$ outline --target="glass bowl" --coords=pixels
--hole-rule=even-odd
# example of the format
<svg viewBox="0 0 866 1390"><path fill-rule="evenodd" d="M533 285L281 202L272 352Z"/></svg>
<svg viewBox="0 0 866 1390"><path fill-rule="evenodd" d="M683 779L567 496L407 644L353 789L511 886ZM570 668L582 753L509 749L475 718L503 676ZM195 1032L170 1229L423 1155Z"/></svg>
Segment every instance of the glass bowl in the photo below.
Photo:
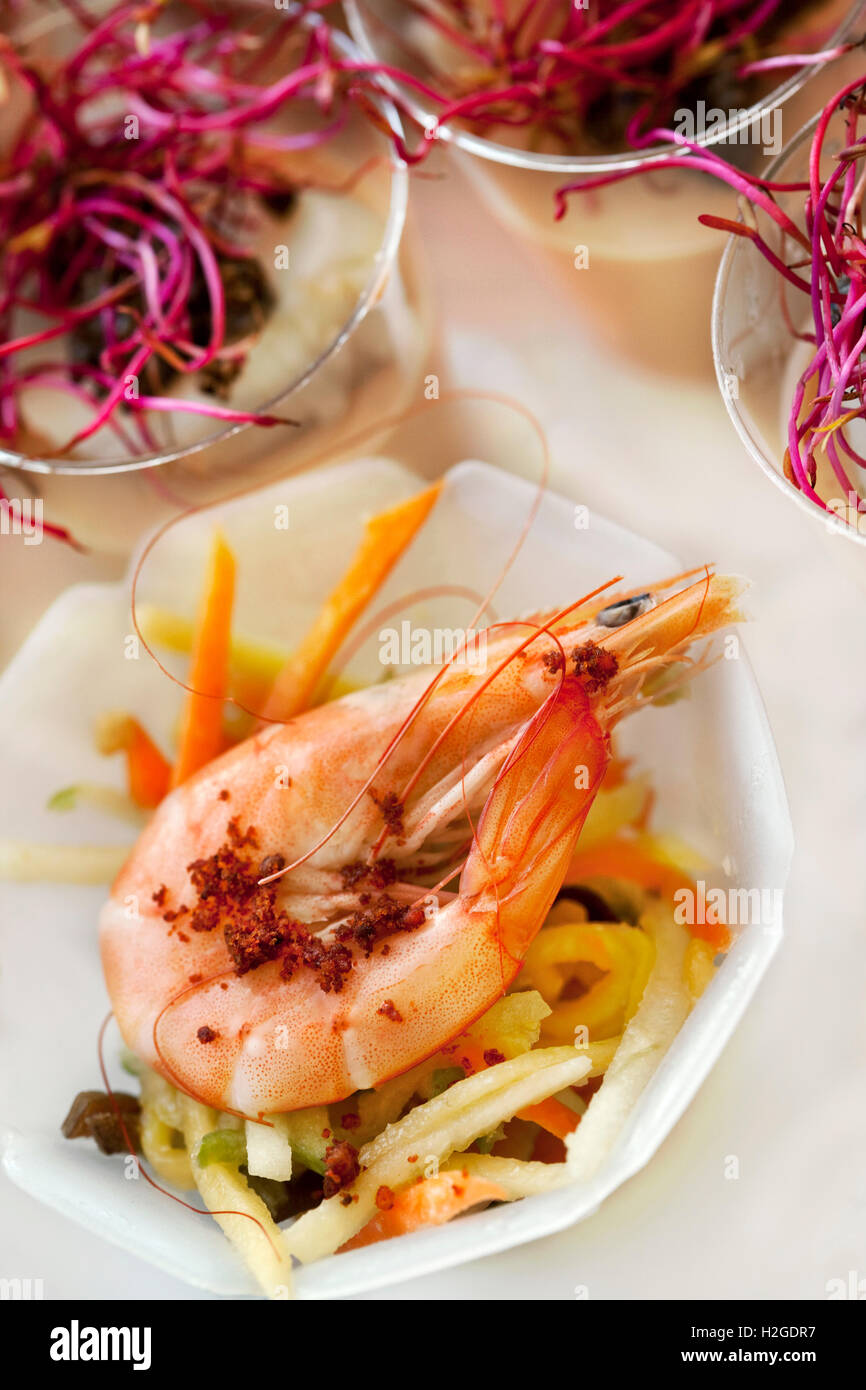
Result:
<svg viewBox="0 0 866 1390"><path fill-rule="evenodd" d="M698 214L732 215L732 195L716 181L693 170L653 170L653 164L672 151L670 147L593 156L541 154L500 144L455 125L441 129L441 136L499 222L544 251L571 288L575 312L587 319L595 335L614 349L650 367L679 375L710 375L712 361L707 330L722 236L697 223ZM737 164L747 152L756 170L769 134L774 154L782 147L782 124L795 131L843 82L844 60L824 71L813 66L796 72L723 127L696 138L719 149L732 144ZM401 44L412 9L393 0L346 0L347 19L355 40L371 60L411 69ZM568 211L560 222L554 220L554 194L572 180L642 168L642 175L568 200ZM848 36L866 9L862 1L830 0L819 9L823 33L833 33L833 45ZM383 77L386 90L399 93L402 105L423 128L433 126L436 114L421 103L414 92Z"/></svg>
<svg viewBox="0 0 866 1390"><path fill-rule="evenodd" d="M126 553L144 526L157 522L168 510L214 500L244 481L264 480L300 469L311 455L339 445L340 437L409 400L416 388L428 349L431 317L428 291L417 239L407 234L408 176L389 135L355 109L344 126L321 147L291 152L292 175L320 186L302 194L291 221L301 228L296 246L286 225L291 267L284 273L294 277L300 344L281 342L261 359L271 381L267 397L243 402L246 408L283 415L298 423L293 428L221 425L193 415L162 416L170 431L153 452L124 453L105 429L81 446L79 456L0 447L0 471L13 470L21 496L38 494L50 519L68 526L81 544L100 550ZM69 43L70 21L59 21L56 10L21 28L40 62ZM397 135L402 127L392 104L382 95L375 104L383 124ZM336 32L333 39L342 54L358 56L349 38ZM289 117L281 117L281 134L293 123L310 121L293 107ZM276 388L273 355L287 375ZM327 237L340 253L335 261L327 260ZM309 311L321 305L320 317L311 330ZM323 185L338 189L343 211ZM36 404L43 420L51 405ZM350 195L340 188L353 175Z"/></svg>
<svg viewBox="0 0 866 1390"><path fill-rule="evenodd" d="M811 311L805 295L788 286L749 240L732 235L727 244L719 268L712 313L712 344L719 387L733 425L748 452L764 473L826 536L847 538L844 554L856 556L850 545L866 545L866 516L856 516L856 501L838 495L843 489L827 464L819 464L818 489L832 510L824 511L784 476L788 413L797 378L812 357L812 347L793 339L790 326L811 331ZM766 172L768 179L792 183L807 178L812 137L818 120L817 115L800 130ZM778 253L784 254L783 234L762 211L755 213L762 235ZM839 118L827 134L823 173L829 173L829 163L843 145L843 124ZM777 200L793 221L803 226L804 194L778 194ZM844 552L836 543L837 555Z"/></svg>

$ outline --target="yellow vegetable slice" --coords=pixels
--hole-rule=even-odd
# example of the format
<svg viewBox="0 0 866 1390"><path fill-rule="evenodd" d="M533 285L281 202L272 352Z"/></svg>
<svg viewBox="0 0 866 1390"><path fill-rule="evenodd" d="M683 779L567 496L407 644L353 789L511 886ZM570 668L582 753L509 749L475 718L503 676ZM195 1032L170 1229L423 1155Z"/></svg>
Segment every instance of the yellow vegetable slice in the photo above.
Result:
<svg viewBox="0 0 866 1390"><path fill-rule="evenodd" d="M184 1133L196 1185L207 1207L267 1295L276 1299L290 1298L292 1289L292 1269L283 1234L273 1221L264 1203L250 1187L238 1168L216 1162L201 1168L195 1158L203 1137L217 1127L218 1113L184 1096Z"/></svg>
<svg viewBox="0 0 866 1390"><path fill-rule="evenodd" d="M623 1033L622 1041L606 1073L604 1083L592 1100L576 1132L566 1140L567 1164L571 1178L584 1180L593 1176L616 1142L630 1114L690 1011L691 1001L683 981L683 965L689 937L685 929L675 922L669 908L659 902L647 910L642 922L657 949L655 963L639 1007Z"/></svg>
<svg viewBox="0 0 866 1390"><path fill-rule="evenodd" d="M651 793L648 777L640 777L625 781L619 786L608 790L603 787L598 793L588 815L580 836L580 850L584 851L605 841L623 829L638 822L646 811Z"/></svg>
<svg viewBox="0 0 866 1390"><path fill-rule="evenodd" d="M715 959L717 952L709 943L698 938L692 938L687 948L684 961L684 979L692 1001L696 1003L715 974Z"/></svg>
<svg viewBox="0 0 866 1390"><path fill-rule="evenodd" d="M579 1038L578 1030L585 1030L590 1040L599 1041L619 1033L636 1008L645 987L652 963L653 944L642 930L623 924L561 922L545 928L534 940L527 953L524 978L539 988L551 1006L552 1013L541 1025L543 1041L565 1044ZM568 978L578 973L579 964L589 964L604 973L580 997L562 1000L561 995Z"/></svg>
<svg viewBox="0 0 866 1390"><path fill-rule="evenodd" d="M108 884L116 877L129 853L131 846L54 845L0 840L0 880L81 884Z"/></svg>
<svg viewBox="0 0 866 1390"><path fill-rule="evenodd" d="M182 1099L179 1092L151 1069L143 1067L140 1074L141 1102L140 1130L142 1151L145 1158L160 1178L172 1185L185 1190L192 1190L196 1187L188 1152L185 1145L175 1143L175 1136L182 1138L184 1125Z"/></svg>
<svg viewBox="0 0 866 1390"><path fill-rule="evenodd" d="M250 1175L266 1178L276 1181L289 1181L292 1176L292 1149L288 1137L287 1116L281 1115L268 1116L269 1124L263 1124L250 1119L245 1122L245 1132L247 1159L247 1170Z"/></svg>
<svg viewBox="0 0 866 1390"><path fill-rule="evenodd" d="M499 1000L467 1030L467 1035L483 1049L494 1049L501 1052L507 1058L519 1055L533 1047L538 1040L543 1021L550 1015L551 1009L537 990L521 990Z"/></svg>
<svg viewBox="0 0 866 1390"><path fill-rule="evenodd" d="M569 1180L567 1165L563 1163L545 1163L491 1155L467 1153L448 1160L442 1171L460 1171L497 1184L504 1192L507 1200L516 1200L558 1187Z"/></svg>

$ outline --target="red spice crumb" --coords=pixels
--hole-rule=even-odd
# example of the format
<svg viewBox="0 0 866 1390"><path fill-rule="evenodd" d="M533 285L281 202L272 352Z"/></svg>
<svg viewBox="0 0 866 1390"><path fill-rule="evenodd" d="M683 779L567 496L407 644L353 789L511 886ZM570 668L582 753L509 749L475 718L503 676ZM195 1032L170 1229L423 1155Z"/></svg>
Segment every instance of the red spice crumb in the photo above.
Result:
<svg viewBox="0 0 866 1390"><path fill-rule="evenodd" d="M468 1076L474 1074L475 1069L470 1061L467 1057L464 1057L457 1062Z"/></svg>
<svg viewBox="0 0 866 1390"><path fill-rule="evenodd" d="M386 895L381 896L374 904L367 906L361 895L362 909L353 913L334 932L337 942L354 942L363 949L365 956L369 957L377 943L384 938L398 932L413 931L422 926L425 920L424 909L418 906L402 906Z"/></svg>
<svg viewBox="0 0 866 1390"><path fill-rule="evenodd" d="M352 1112L348 1112L341 1117L341 1126L347 1130L352 1130L358 1127L361 1122L360 1115Z"/></svg>
<svg viewBox="0 0 866 1390"><path fill-rule="evenodd" d="M231 819L227 828L228 841L213 855L193 861L186 867L199 898L189 918L189 925L195 932L210 932L221 929L238 977L271 961L279 961L281 978L288 981L301 967L314 971L323 992L339 992L354 964L353 952L340 941L325 941L311 933L307 926L294 920L277 904L278 883L260 885L259 879L286 866L282 855L270 855L258 865L252 851L258 848L256 828L241 831L237 818Z"/></svg>
<svg viewBox="0 0 866 1390"><path fill-rule="evenodd" d="M376 1205L379 1210L385 1212L393 1208L395 1200L395 1196L393 1192L389 1187L382 1185L377 1190L375 1198Z"/></svg>
<svg viewBox="0 0 866 1390"><path fill-rule="evenodd" d="M164 907L167 891L167 886L163 883L152 895L153 902L159 907Z"/></svg>
<svg viewBox="0 0 866 1390"><path fill-rule="evenodd" d="M404 1020L394 1004L392 1000L385 1000L377 1011L378 1014L388 1018L392 1021L398 1023Z"/></svg>
<svg viewBox="0 0 866 1390"><path fill-rule="evenodd" d="M368 866L359 860L343 866L340 870L343 888L348 891L366 878L368 871Z"/></svg>
<svg viewBox="0 0 866 1390"><path fill-rule="evenodd" d="M594 694L604 689L617 673L619 666L618 660L614 653L610 652L590 640L580 646L574 648L571 653L571 658L574 664L574 674L580 678L587 693Z"/></svg>
<svg viewBox="0 0 866 1390"><path fill-rule="evenodd" d="M506 1060L504 1054L497 1049L492 1048L484 1051L483 1056L485 1062L489 1067L500 1063Z"/></svg>
<svg viewBox="0 0 866 1390"><path fill-rule="evenodd" d="M342 867L340 871L344 889L348 891L363 882L368 883L374 888L381 891L389 887L396 882L398 876L396 862L391 858L386 857L376 860L371 866L360 860Z"/></svg>
<svg viewBox="0 0 866 1390"><path fill-rule="evenodd" d="M195 973L197 974L192 974L188 977L189 983L194 984L199 983L203 978L200 973Z"/></svg>
<svg viewBox="0 0 866 1390"><path fill-rule="evenodd" d="M558 674L564 669L564 658L562 652L557 649L543 653L542 657L543 663L547 670L551 674Z"/></svg>
<svg viewBox="0 0 866 1390"><path fill-rule="evenodd" d="M381 795L370 787L369 794L381 812L383 817L388 834L396 838L402 837L404 831L403 819L404 811L402 803L394 792L390 791Z"/></svg>
<svg viewBox="0 0 866 1390"><path fill-rule="evenodd" d="M323 1183L323 1193L325 1199L331 1198L341 1190L351 1186L360 1173L357 1149L346 1141L339 1141L328 1146L325 1153L326 1170Z"/></svg>
<svg viewBox="0 0 866 1390"><path fill-rule="evenodd" d="M197 1029L197 1038L202 1043L210 1043L216 1040L219 1035L214 1029L207 1025L203 1025Z"/></svg>
<svg viewBox="0 0 866 1390"><path fill-rule="evenodd" d="M188 943L190 939L188 935L178 929L177 937L180 941L184 943Z"/></svg>
<svg viewBox="0 0 866 1390"><path fill-rule="evenodd" d="M229 800L230 794L228 789L224 788L219 792L218 799L223 802Z"/></svg>
<svg viewBox="0 0 866 1390"><path fill-rule="evenodd" d="M418 1161L418 1154L413 1154L407 1157L407 1161L410 1163L414 1163Z"/></svg>
<svg viewBox="0 0 866 1390"><path fill-rule="evenodd" d="M228 989L228 983L226 982L221 982L220 985L221 990L225 990L224 991Z"/></svg>
<svg viewBox="0 0 866 1390"><path fill-rule="evenodd" d="M359 1202L359 1193L353 1193L351 1199L353 1203Z"/></svg>
<svg viewBox="0 0 866 1390"><path fill-rule="evenodd" d="M353 1200L353 1195L349 1193L345 1193L341 1198L341 1205L348 1206L352 1204Z"/></svg>
<svg viewBox="0 0 866 1390"><path fill-rule="evenodd" d="M324 1128L322 1131L322 1137L326 1139L331 1138L331 1130L328 1128Z"/></svg>
<svg viewBox="0 0 866 1390"><path fill-rule="evenodd" d="M227 824L227 833L230 843L236 848L250 846L254 848L258 847L257 833L255 827L249 826L245 833L240 830L238 817L232 817Z"/></svg>
<svg viewBox="0 0 866 1390"><path fill-rule="evenodd" d="M452 1184L452 1191L455 1196L459 1198L463 1196L465 1189L457 1184Z"/></svg>

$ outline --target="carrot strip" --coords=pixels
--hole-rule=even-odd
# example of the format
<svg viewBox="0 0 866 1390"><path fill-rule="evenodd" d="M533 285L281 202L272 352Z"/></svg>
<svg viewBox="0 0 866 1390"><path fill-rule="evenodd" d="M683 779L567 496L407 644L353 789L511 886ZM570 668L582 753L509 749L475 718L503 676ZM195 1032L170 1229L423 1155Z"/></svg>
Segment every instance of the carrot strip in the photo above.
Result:
<svg viewBox="0 0 866 1390"><path fill-rule="evenodd" d="M310 706L316 689L340 647L366 605L383 583L428 516L441 491L441 483L373 517L366 523L361 543L346 572L324 604L312 626L275 681L264 711L265 719L288 720Z"/></svg>
<svg viewBox="0 0 866 1390"><path fill-rule="evenodd" d="M130 797L141 808L154 808L161 802L169 790L171 777L171 766L147 733L137 721L131 721L130 740L126 749L127 779Z"/></svg>
<svg viewBox="0 0 866 1390"><path fill-rule="evenodd" d="M582 852L578 845L565 877L565 884L577 884L593 877L620 877L629 879L647 890L658 892L671 902L679 890L695 891L695 884L687 875L655 859L637 844L624 838L617 837ZM730 944L731 935L726 925L696 922L687 926L692 935L706 941L720 951L726 950Z"/></svg>
<svg viewBox="0 0 866 1390"><path fill-rule="evenodd" d="M231 625L235 580L235 562L233 554L220 533L214 539L204 597L194 637L188 683L191 689L187 697L178 752L172 775L172 786L178 786L224 750L223 705L228 690Z"/></svg>
<svg viewBox="0 0 866 1390"><path fill-rule="evenodd" d="M442 1225L474 1206L484 1202L504 1200L507 1195L498 1184L458 1170L450 1171L422 1179L409 1187L394 1193L387 1189L381 1189L377 1200L384 1208L356 1235L340 1248L344 1251L355 1249L413 1231L421 1227Z"/></svg>
<svg viewBox="0 0 866 1390"><path fill-rule="evenodd" d="M95 728L95 743L98 751L106 757L122 752L126 758L127 788L130 798L140 807L149 809L159 804L169 789L171 773L170 764L136 718L124 712L109 712L100 717Z"/></svg>
<svg viewBox="0 0 866 1390"><path fill-rule="evenodd" d="M576 1129L580 1117L566 1105L553 1096L534 1105L525 1108L518 1113L519 1118L534 1122L550 1134L562 1140Z"/></svg>

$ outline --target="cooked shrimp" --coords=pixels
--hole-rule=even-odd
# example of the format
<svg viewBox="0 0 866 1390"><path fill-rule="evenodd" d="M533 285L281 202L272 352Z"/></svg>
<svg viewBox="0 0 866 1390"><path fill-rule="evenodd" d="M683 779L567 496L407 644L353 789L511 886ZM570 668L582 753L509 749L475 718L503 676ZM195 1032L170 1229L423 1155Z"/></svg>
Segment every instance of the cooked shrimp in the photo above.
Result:
<svg viewBox="0 0 866 1390"><path fill-rule="evenodd" d="M649 593L597 598L574 609L489 629L484 665L459 663L383 683L259 732L202 770L163 802L115 883L101 920L102 957L109 993L126 1043L168 1080L212 1107L253 1116L337 1101L410 1068L454 1039L510 987L553 902L608 762L610 731L618 719L639 705L646 676L685 658L693 643L736 618L737 581L705 573L683 587L684 576Z"/></svg>

